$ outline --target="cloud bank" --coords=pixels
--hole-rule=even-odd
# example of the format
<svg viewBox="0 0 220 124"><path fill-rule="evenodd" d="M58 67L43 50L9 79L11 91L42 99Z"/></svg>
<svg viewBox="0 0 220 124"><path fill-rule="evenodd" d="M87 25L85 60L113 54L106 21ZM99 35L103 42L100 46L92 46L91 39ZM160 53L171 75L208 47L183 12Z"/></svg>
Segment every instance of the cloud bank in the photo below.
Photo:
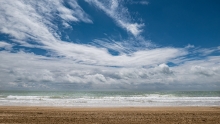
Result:
<svg viewBox="0 0 220 124"><path fill-rule="evenodd" d="M29 88L34 89L66 89L70 90L79 89L96 89L100 90L109 89L145 89L149 90L164 89L162 88L175 90L176 89L182 89L187 90L198 89L202 90L207 89L218 89L219 87L218 82L220 78L219 76L220 72L220 65L216 66L216 63L219 63L219 57L210 57L205 60L201 60L186 62L182 65L171 67L164 63L150 67L125 67L119 68L113 67L99 66L95 66L79 64L75 63L69 59L50 58L43 56L39 56L29 53L20 52L18 53L0 52L1 60L0 71L1 81L1 88L18 88L25 89Z"/></svg>

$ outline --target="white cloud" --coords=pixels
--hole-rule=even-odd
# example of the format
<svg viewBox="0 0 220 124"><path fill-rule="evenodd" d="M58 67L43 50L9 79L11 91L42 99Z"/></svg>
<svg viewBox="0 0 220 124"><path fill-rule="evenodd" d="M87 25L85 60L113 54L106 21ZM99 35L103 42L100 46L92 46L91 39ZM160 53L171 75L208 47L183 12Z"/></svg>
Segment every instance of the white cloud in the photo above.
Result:
<svg viewBox="0 0 220 124"><path fill-rule="evenodd" d="M147 5L150 3L147 1L140 1L140 4Z"/></svg>
<svg viewBox="0 0 220 124"><path fill-rule="evenodd" d="M166 74L170 74L174 73L170 70L169 66L164 63L162 64L159 65L159 66L161 70L162 73Z"/></svg>
<svg viewBox="0 0 220 124"><path fill-rule="evenodd" d="M61 0L51 1L53 0L45 0L31 1L19 0L13 1L15 0L4 0L0 1L0 25L4 25L0 27L0 32L11 35L12 36L16 39L18 39L16 41L22 44L27 44L22 40L30 38L35 40L36 41L41 44L45 44L46 41L55 42L56 42L57 37L59 40L59 36L57 33L57 26L51 22L55 19L57 19L55 15L58 15L66 24L70 21L82 21L90 23L92 23L88 16L77 3L76 1L69 2L72 8L72 9L67 8L63 5L63 1Z"/></svg>
<svg viewBox="0 0 220 124"><path fill-rule="evenodd" d="M145 25L143 24L139 24L135 22L132 22L130 17L129 17L130 15L127 8L126 8L120 3L122 2L117 0L113 0L102 2L98 0L84 0L87 2L91 4L96 6L97 7L102 10L109 16L121 27L125 29L129 32L135 36L137 36L143 31L142 28Z"/></svg>
<svg viewBox="0 0 220 124"><path fill-rule="evenodd" d="M77 0L72 0L68 2L72 10L72 15L73 15L79 19L80 20L87 23L93 23L88 14L86 14L82 8L78 5Z"/></svg>
<svg viewBox="0 0 220 124"><path fill-rule="evenodd" d="M201 85L205 89L208 87L214 89L220 87L215 85L219 84L220 76L220 70L219 57L210 57L205 60L198 60L187 62L183 64L178 66L170 67L164 63L147 67L128 67L119 68L115 67L93 66L74 63L71 59L63 58L64 59L54 58L50 58L22 52L16 53L11 53L2 51L0 54L1 58L0 62L2 63L0 66L0 81L2 88L25 88L25 87L34 89L35 88L48 88L52 89L67 88L86 88L90 89L92 88L96 89L101 87L110 89L113 88L124 88L133 89L135 86L140 89L144 86L155 86L163 88L164 84L165 85L172 89L177 88L183 89L190 85L193 88L201 87ZM14 83L7 83L12 82Z"/></svg>
<svg viewBox="0 0 220 124"><path fill-rule="evenodd" d="M11 50L11 49L13 45L3 41L0 41L0 49L3 48L7 50Z"/></svg>
<svg viewBox="0 0 220 124"><path fill-rule="evenodd" d="M212 71L212 69L207 68L200 66L196 65L191 67L191 71L197 74L204 76L211 76L215 75L214 71Z"/></svg>
<svg viewBox="0 0 220 124"><path fill-rule="evenodd" d="M134 36L138 36L142 31L142 29L141 29L144 25L145 24L140 24L134 23L134 24L123 22L120 20L118 21L121 26L127 29L127 31L130 31Z"/></svg>
<svg viewBox="0 0 220 124"><path fill-rule="evenodd" d="M37 42L39 43L43 42L38 39L45 40L50 40L51 42L55 40L53 34L50 33L50 30L48 30L46 25L49 24L51 25L51 23L44 19L32 6L32 5L27 4L23 1L15 0L17 1L9 0L8 1L2 0L4 1L0 1L0 19L1 17L0 24L3 25L0 29L1 32L10 35L16 39L16 41L22 44L30 44L24 41L25 40L29 38L33 39Z"/></svg>
<svg viewBox="0 0 220 124"><path fill-rule="evenodd" d="M137 4L148 5L150 3L148 1L142 0L140 0L136 1L132 0L127 1L131 4Z"/></svg>
<svg viewBox="0 0 220 124"><path fill-rule="evenodd" d="M161 63L166 62L174 58L182 56L188 53L184 49L168 48L147 49L141 51L133 52L129 54L123 54L116 56L111 55L107 50L103 48L99 48L92 46L87 46L76 44L69 43L65 42L54 43L55 46L52 47L56 53L56 55L60 56L64 56L64 57L72 60L77 63L84 64L94 65L109 66L125 66L129 67L132 66L149 66Z"/></svg>
<svg viewBox="0 0 220 124"><path fill-rule="evenodd" d="M188 49L196 47L194 45L188 44L189 45L185 46L185 48L189 48Z"/></svg>
<svg viewBox="0 0 220 124"><path fill-rule="evenodd" d="M150 42L152 41L147 40L147 41L145 40L141 37L136 38L122 39L117 41L110 37L108 39L106 38L98 39L94 39L92 44L94 44L94 46L110 49L109 50L117 51L120 54L126 54L124 53L128 54L138 51L143 51L147 49L145 48L154 48L152 47L156 48L156 46L155 46ZM137 44L137 40L138 38L138 42Z"/></svg>
<svg viewBox="0 0 220 124"><path fill-rule="evenodd" d="M57 8L60 14L59 14L62 19L69 21L80 21L75 17L71 15L73 14L72 10L69 9L63 6L58 8Z"/></svg>
<svg viewBox="0 0 220 124"><path fill-rule="evenodd" d="M218 51L218 48L201 48L201 49L194 51L204 56L206 56Z"/></svg>
<svg viewBox="0 0 220 124"><path fill-rule="evenodd" d="M150 65L156 62L156 64L162 61L178 56L180 56L175 53L179 53L177 49L163 49L167 52L159 59L158 60L156 56L160 50L152 50L140 51L133 53L129 55L124 54L119 56L113 56L108 53L106 49L102 49L91 46L80 45L62 41L60 39L58 33L56 33L56 24L50 21L53 16L53 12L51 16L49 13L55 11L50 7L42 9L41 5L39 12L35 6L38 5L46 4L45 1L40 1L36 2L32 1L27 2L27 1L18 0L15 2L10 0L8 1L1 1L1 15L3 19L0 22L2 26L0 30L3 33L8 34L14 37L14 41L18 42L22 45L29 47L37 47L45 49L51 51L56 56L63 56L72 60L77 63L94 65L113 66L135 66ZM52 8L62 8L64 9L59 9L61 18L65 15L70 16L71 11L63 6L60 1L57 1L52 3L52 5L57 6ZM113 3L112 8L117 8L117 0L116 3ZM45 14L48 16L40 14L43 12L49 12ZM75 2L75 6L79 5ZM12 13L13 10L17 13ZM68 20L70 19L64 18L62 18ZM81 9L78 10L82 11Z"/></svg>
<svg viewBox="0 0 220 124"><path fill-rule="evenodd" d="M76 0L64 1L66 0L55 0L57 1L51 0L40 0L36 1L25 1L25 4L29 4L30 5L34 8L35 8L37 12L41 15L42 15L48 19L53 19L58 16L62 19L67 22L72 21L82 21L88 23L92 23L92 21L89 17L78 4ZM66 3L69 4L70 8L66 8L68 7L64 6L64 2L68 2ZM23 1L25 0L20 0Z"/></svg>
<svg viewBox="0 0 220 124"><path fill-rule="evenodd" d="M141 66L146 65L157 64L163 61L167 61L168 59L176 57L181 55L178 49L161 49L167 51L162 53L163 55L160 60L157 57L159 51L160 53L160 49L157 50L146 50L135 52L130 55L122 54L118 56L113 56L108 53L106 49L102 49L92 46L88 46L70 43L61 41L57 32L56 24L53 24L53 18L54 9L58 8L57 11L59 11L60 17L65 20L68 21L79 16L78 20L90 21L85 19L87 18L81 19L87 14L78 14L78 16L72 17L73 11L63 6L61 1L57 1L51 2L51 6L45 6L48 8L44 8L42 4L49 5L45 1L41 0L37 2L35 1L25 1L19 0L14 3L13 1L9 0L9 2L1 1L2 5L1 11L0 11L3 19L0 22L3 26L0 30L3 33L8 34L14 37L14 41L19 43L27 47L36 47L48 50L56 56L61 56L65 57L70 58L77 63L94 65L113 66ZM83 11L76 2L71 2L71 7L79 11L75 11L83 13ZM128 24L132 27L126 26L130 31L135 32L139 32L135 28L139 24ZM111 7L113 10L118 9L118 1L111 1ZM66 15L66 17L70 17L72 18L66 18L62 15ZM12 11L16 11L16 14L12 13ZM124 24L124 22L121 23Z"/></svg>

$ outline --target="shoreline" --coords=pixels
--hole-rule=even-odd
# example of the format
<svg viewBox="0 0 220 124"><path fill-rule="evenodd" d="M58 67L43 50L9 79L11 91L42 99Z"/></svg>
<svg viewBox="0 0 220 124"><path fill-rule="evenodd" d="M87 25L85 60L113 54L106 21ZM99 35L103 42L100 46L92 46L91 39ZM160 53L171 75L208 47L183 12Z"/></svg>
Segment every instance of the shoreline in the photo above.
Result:
<svg viewBox="0 0 220 124"><path fill-rule="evenodd" d="M38 105L40 106L34 105L0 105L0 108L10 107L14 108L12 107L17 108L69 108L76 109L87 108L96 109L100 109L117 108L115 109L120 108L118 109L123 108L127 108L125 109L130 108L153 108L151 109L156 108L219 108L220 110L220 106L183 106L185 105L179 106L54 106Z"/></svg>
<svg viewBox="0 0 220 124"><path fill-rule="evenodd" d="M114 107L90 107L86 106L86 107L81 106L83 107L63 106L0 106L0 110L7 109L12 109L10 110L17 109L24 109L33 110L37 109L54 110L68 110L72 111L79 110L83 111L92 110L98 110L107 111L112 110L119 111L117 110L134 111L140 111L138 110L145 111L163 111L167 110L172 111L180 111L178 110L185 111L219 111L220 113L220 106L161 106L145 107L147 106L141 107L137 106L121 107L120 106Z"/></svg>
<svg viewBox="0 0 220 124"><path fill-rule="evenodd" d="M193 123L197 124L206 123L211 124L220 123L220 106L216 107L210 106L212 107L187 107L189 106L181 107L107 107L109 108L103 107L89 107L91 108L84 107L78 108L80 107L51 107L33 106L35 107L29 106L28 107L22 106L0 106L0 122L3 123L162 123L166 124L175 123Z"/></svg>

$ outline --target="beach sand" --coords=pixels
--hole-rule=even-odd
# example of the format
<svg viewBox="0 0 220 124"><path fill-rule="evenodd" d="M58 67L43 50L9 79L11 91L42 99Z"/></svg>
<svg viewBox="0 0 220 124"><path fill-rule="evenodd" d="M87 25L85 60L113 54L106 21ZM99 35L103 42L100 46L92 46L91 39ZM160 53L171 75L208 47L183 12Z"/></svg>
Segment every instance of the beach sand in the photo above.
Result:
<svg viewBox="0 0 220 124"><path fill-rule="evenodd" d="M51 107L8 107L0 107L0 123L51 123L49 124L56 123L65 123L96 124L112 124L116 123L121 124L136 124L134 123L142 124L140 123L147 124L220 124L220 107L149 107L141 108L137 107L125 108L73 108Z"/></svg>

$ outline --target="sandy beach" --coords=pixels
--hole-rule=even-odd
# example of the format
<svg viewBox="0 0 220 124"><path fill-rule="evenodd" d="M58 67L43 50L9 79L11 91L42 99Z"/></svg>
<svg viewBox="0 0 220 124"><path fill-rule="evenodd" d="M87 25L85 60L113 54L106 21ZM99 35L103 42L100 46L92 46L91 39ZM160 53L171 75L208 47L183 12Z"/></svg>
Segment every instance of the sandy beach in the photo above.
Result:
<svg viewBox="0 0 220 124"><path fill-rule="evenodd" d="M136 107L128 108L75 108L50 107L9 107L3 106L5 107L0 107L0 123L80 123L84 124L85 123L102 124L127 123L125 124L133 123L158 124L160 123L167 124L220 124L220 107L150 107L140 108Z"/></svg>

